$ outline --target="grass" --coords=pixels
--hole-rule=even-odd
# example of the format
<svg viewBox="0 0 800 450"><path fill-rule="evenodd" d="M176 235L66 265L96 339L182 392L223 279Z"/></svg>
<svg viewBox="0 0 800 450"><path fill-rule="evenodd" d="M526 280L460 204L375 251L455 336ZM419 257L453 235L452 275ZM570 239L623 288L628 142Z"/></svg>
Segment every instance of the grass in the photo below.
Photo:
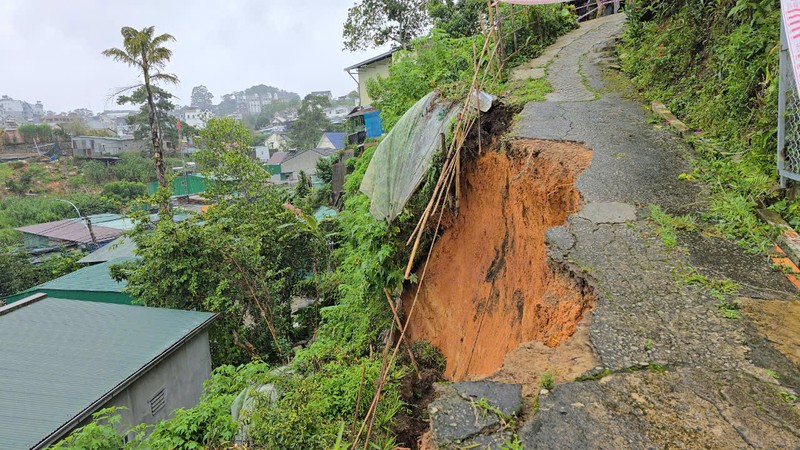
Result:
<svg viewBox="0 0 800 450"><path fill-rule="evenodd" d="M473 401L473 406L478 409L482 409L484 416L490 413L495 415L499 419L501 426L503 429L515 426L516 421L513 415L506 415L496 407L489 402L487 398L481 398L476 401Z"/></svg>
<svg viewBox="0 0 800 450"><path fill-rule="evenodd" d="M705 276L696 271L693 267L680 275L679 282L686 285L690 285L698 287L705 291L718 302L717 306L724 317L731 319L739 319L739 306L730 300L730 297L738 291L739 287L736 283L729 279L713 279Z"/></svg>
<svg viewBox="0 0 800 450"><path fill-rule="evenodd" d="M649 216L658 226L656 231L665 247L672 249L677 246L677 237L679 231L690 232L696 231L698 227L696 220L692 215L674 216L664 211L657 205L649 204Z"/></svg>
<svg viewBox="0 0 800 450"><path fill-rule="evenodd" d="M582 375L575 378L575 382L598 380L610 375L613 373L611 370L606 368L599 372L594 374L588 375Z"/></svg>
<svg viewBox="0 0 800 450"><path fill-rule="evenodd" d="M529 102L538 101L544 101L547 93L553 92L552 87L546 77L540 78L530 78L526 80L510 82L508 86L509 95L506 100L509 105L514 105L523 106Z"/></svg>

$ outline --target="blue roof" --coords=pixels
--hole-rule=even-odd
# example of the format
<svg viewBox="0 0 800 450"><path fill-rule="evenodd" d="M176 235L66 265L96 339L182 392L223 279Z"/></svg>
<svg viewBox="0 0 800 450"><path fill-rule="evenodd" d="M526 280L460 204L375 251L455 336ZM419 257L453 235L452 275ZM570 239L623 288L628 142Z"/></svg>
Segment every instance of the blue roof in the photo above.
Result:
<svg viewBox="0 0 800 450"><path fill-rule="evenodd" d="M327 132L322 135L328 138L333 145L334 145L336 149L341 149L345 148L345 141L348 133L340 132Z"/></svg>
<svg viewBox="0 0 800 450"><path fill-rule="evenodd" d="M98 408L116 391L129 385L174 351L182 340L197 334L209 324L215 315L210 313L69 300L47 297L12 310L0 311L0 392L0 450L37 448L49 445Z"/></svg>

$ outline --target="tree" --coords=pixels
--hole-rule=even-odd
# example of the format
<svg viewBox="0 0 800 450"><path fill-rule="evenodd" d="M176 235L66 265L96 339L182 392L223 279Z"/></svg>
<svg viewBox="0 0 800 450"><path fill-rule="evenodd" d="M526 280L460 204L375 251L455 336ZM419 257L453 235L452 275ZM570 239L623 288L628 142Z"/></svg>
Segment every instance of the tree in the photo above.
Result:
<svg viewBox="0 0 800 450"><path fill-rule="evenodd" d="M331 125L330 121L324 113L324 108L330 106L330 101L327 97L307 95L303 100L300 108L298 112L298 117L289 130L289 137L297 148L301 150L307 150L315 147L323 133L329 129Z"/></svg>
<svg viewBox="0 0 800 450"><path fill-rule="evenodd" d="M145 305L219 312L222 316L212 333L212 346L215 362L242 363L257 355L267 359L285 358L291 350L292 321L290 315L291 295L309 295L308 288L316 279L317 268L327 256L326 242L309 234L304 224L309 218L286 203L289 197L287 192L268 183L269 174L249 155L249 130L231 118L214 118L200 131L198 160L205 176L214 181L205 193L216 205L206 213L177 224L169 220L160 220L153 229L139 228L132 234L142 261L115 269L115 277L128 279L127 290Z"/></svg>
<svg viewBox="0 0 800 450"><path fill-rule="evenodd" d="M428 13L433 20L435 27L442 29L449 35L453 37L465 37L481 33L480 22L480 18L487 13L487 4L486 0L461 0L457 1L451 0L429 0L428 6Z"/></svg>
<svg viewBox="0 0 800 450"><path fill-rule="evenodd" d="M203 110L211 110L213 107L213 94L203 85L193 87L191 95L191 106L199 108Z"/></svg>
<svg viewBox="0 0 800 450"><path fill-rule="evenodd" d="M172 56L172 51L162 45L176 39L170 34L153 35L155 27L151 26L139 30L129 27L123 27L121 31L124 49L112 48L105 50L102 54L115 60L137 68L142 73L143 83L130 88L145 87L147 102L149 109L149 119L154 158L156 163L156 175L159 185L164 188L169 188L163 156L162 138L156 115L157 110L153 90L154 84L160 82L178 84L178 78L173 74L169 74L161 71ZM169 206L168 199L164 199L159 207L162 212L169 212Z"/></svg>
<svg viewBox="0 0 800 450"><path fill-rule="evenodd" d="M168 113L175 109L175 104L171 101L174 95L157 86L153 86L152 89L153 98L156 111L155 116L161 135L162 142L170 142L173 146L177 146L178 142L178 134L176 124L178 119ZM126 119L126 123L134 127L134 137L137 139L144 139L148 136L152 136L152 131L150 123L150 107L146 90L143 86L136 89L128 96L124 95L117 98L117 103L121 105L126 104L140 105L139 113L129 115Z"/></svg>
<svg viewBox="0 0 800 450"><path fill-rule="evenodd" d="M423 33L430 20L426 12L427 0L360 0L348 10L348 16L343 28L344 48L351 51L364 50L371 47L378 47L388 43L405 47L412 40Z"/></svg>

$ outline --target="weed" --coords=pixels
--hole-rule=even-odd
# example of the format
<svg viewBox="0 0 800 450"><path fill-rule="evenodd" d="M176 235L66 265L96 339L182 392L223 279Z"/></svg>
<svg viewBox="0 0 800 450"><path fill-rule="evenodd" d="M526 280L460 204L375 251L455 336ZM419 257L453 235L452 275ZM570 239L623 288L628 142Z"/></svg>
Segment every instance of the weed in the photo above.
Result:
<svg viewBox="0 0 800 450"><path fill-rule="evenodd" d="M647 351L649 351L653 349L654 347L654 343L653 341L648 339L645 344L644 349Z"/></svg>
<svg viewBox="0 0 800 450"><path fill-rule="evenodd" d="M683 284L695 286L699 287L708 292L714 298L720 302L725 302L727 298L734 294L738 291L739 287L736 283L729 279L712 279L700 274L695 268L690 268L681 274L682 278L679 281Z"/></svg>
<svg viewBox="0 0 800 450"><path fill-rule="evenodd" d="M598 380L603 378L613 373L611 370L606 368L599 372L594 374L586 375L582 375L575 378L576 383L577 382L593 380Z"/></svg>
<svg viewBox="0 0 800 450"><path fill-rule="evenodd" d="M665 247L671 249L677 247L677 235L678 231L692 232L697 230L697 224L695 218L689 215L677 216L670 215L662 210L659 205L649 204L649 215L652 220L658 224L657 233Z"/></svg>
<svg viewBox="0 0 800 450"><path fill-rule="evenodd" d="M797 395L786 392L780 392L779 394L780 398L788 404L792 405L793 404L798 401L798 397Z"/></svg>
<svg viewBox="0 0 800 450"><path fill-rule="evenodd" d="M524 447L516 434L511 437L510 440L503 439L503 445L499 448L502 450L522 450Z"/></svg>
<svg viewBox="0 0 800 450"><path fill-rule="evenodd" d="M497 408L489 403L488 399L484 398L481 398L476 401L473 401L472 403L474 407L483 411L483 417L490 413L495 415L499 420L503 429L508 428L514 426L516 422L513 415L507 415Z"/></svg>
<svg viewBox="0 0 800 450"><path fill-rule="evenodd" d="M540 380L540 387L549 390L553 388L555 384L555 380L556 372L551 370L547 370L541 375Z"/></svg>
<svg viewBox="0 0 800 450"><path fill-rule="evenodd" d="M781 377L775 371L767 369L766 371L767 375L777 380Z"/></svg>
<svg viewBox="0 0 800 450"><path fill-rule="evenodd" d="M510 82L508 86L509 94L507 101L509 105L516 105L523 106L528 103L534 101L544 101L547 93L553 92L552 87L546 77L540 78L530 78L526 80Z"/></svg>

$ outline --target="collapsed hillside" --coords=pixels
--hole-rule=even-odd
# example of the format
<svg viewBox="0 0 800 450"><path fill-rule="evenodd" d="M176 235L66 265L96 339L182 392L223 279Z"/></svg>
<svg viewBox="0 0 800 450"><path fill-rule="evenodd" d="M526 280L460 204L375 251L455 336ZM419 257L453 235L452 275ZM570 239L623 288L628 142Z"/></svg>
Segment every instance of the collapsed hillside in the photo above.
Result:
<svg viewBox="0 0 800 450"><path fill-rule="evenodd" d="M574 333L576 324L593 304L592 294L562 270L548 263L544 235L549 228L562 224L579 207L580 197L574 186L575 179L591 162L591 151L575 143L517 139L508 142L506 151L488 151L466 164L463 172L459 212L451 216L433 252L419 295L416 312L410 318L409 330L411 338L428 340L442 351L447 361L445 377L454 380L488 375L499 369L506 354L524 342L539 341L552 348ZM403 302L407 309L412 302L416 290L408 289Z"/></svg>

